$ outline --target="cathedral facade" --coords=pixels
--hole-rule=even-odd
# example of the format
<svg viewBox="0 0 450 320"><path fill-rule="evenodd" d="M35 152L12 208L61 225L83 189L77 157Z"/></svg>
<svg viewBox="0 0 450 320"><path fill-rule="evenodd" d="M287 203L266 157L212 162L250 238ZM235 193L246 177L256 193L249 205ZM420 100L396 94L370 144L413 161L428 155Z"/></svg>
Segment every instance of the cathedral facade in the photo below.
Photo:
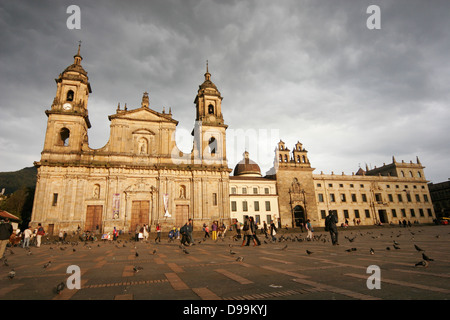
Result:
<svg viewBox="0 0 450 320"><path fill-rule="evenodd" d="M161 224L163 229L183 225L190 217L194 222L194 228L200 228L206 221L229 219L229 176L231 171L227 166L225 133L227 126L224 122L221 108L222 96L213 82L207 68L204 82L200 85L194 101L196 109L196 124L193 130L194 140L191 154L184 153L176 147L175 132L178 122L172 116L171 112L158 112L150 108L148 93L143 94L141 107L133 109L117 107L116 113L110 116L110 137L107 144L98 150L89 147L88 130L91 126L88 114L88 96L92 92L87 73L81 65L80 49L74 57L74 63L66 68L56 80L56 94L50 109L46 111L48 118L44 145L40 161L34 163L38 169L36 190L31 225L42 223L48 230L50 234L59 230L74 231L79 227L83 230L109 232L115 227L120 230L134 231L136 226Z"/></svg>

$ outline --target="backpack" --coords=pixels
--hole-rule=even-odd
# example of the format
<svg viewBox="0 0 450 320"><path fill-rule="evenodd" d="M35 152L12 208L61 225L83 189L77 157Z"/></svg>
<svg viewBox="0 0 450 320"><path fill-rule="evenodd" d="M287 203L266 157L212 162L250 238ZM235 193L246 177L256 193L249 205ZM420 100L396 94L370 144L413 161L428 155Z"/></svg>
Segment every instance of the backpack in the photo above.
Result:
<svg viewBox="0 0 450 320"><path fill-rule="evenodd" d="M180 232L181 234L185 234L187 232L186 228L187 229L185 224L182 228L181 226Z"/></svg>

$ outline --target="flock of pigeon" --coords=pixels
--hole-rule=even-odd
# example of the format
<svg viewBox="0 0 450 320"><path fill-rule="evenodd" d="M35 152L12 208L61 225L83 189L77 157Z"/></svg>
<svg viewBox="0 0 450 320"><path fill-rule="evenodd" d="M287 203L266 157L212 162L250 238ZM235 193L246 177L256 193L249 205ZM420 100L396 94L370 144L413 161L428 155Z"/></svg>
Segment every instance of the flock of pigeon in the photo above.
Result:
<svg viewBox="0 0 450 320"><path fill-rule="evenodd" d="M313 240L308 239L304 239L300 236L292 234L290 235L280 235L277 239L271 240L267 237L263 240L265 244L286 243L280 250L286 250L288 246L287 242L306 242L313 241L326 243L330 241L325 233L314 236ZM73 252L76 252L76 248L79 244L79 242L65 242L63 243L54 241L56 242L47 242L50 250L54 250L55 246L62 251L66 250L71 244ZM417 252L421 253L422 259L413 266L417 267L428 267L430 262L435 260L427 256L424 250L417 245L413 243L414 247ZM115 248L126 248L129 242L125 240L118 240L114 242ZM61 281L54 289L54 294L60 294L65 288L65 283ZM376 235L372 232L369 231L364 234L360 231L359 236L372 235L372 239L383 238L383 233ZM11 281L16 276L16 272L13 267L8 274L8 277ZM181 244L180 243L179 248L183 254L190 254L185 245ZM400 243L393 239L392 247L396 250L400 250ZM353 243L357 237L355 234L353 237L345 236L344 237L349 243ZM92 249L93 243L88 242L84 242L83 247L89 250ZM137 273L144 269L142 266L135 265L132 272ZM233 244L229 244L229 254L234 256L238 253L232 250ZM43 266L44 270L51 266L52 261L47 261ZM5 255L3 261L3 265L7 267L9 266L8 260ZM356 246L345 250L347 252L357 251ZM242 262L244 259L243 255L236 258L236 262ZM134 243L135 255L135 259L140 256ZM309 255L315 253L306 248L306 254ZM12 256L15 252L10 248L6 248ZM196 242L196 244L200 244L206 241L204 237L202 240ZM374 256L375 250L370 248L369 253ZM27 255L32 255L31 249L27 248ZM154 255L158 252L155 248L150 254ZM410 234L413 236L416 234L409 229ZM240 240L232 236L232 238L235 242ZM391 250L391 246L387 246L385 250ZM213 242L218 242L219 239L225 241L222 237ZM398 237L403 234L399 233L395 236ZM96 245L100 248L100 243ZM129 241L132 244L135 242ZM391 238L394 236L392 233ZM414 237L411 238L413 241ZM421 232L420 230L416 232Z"/></svg>

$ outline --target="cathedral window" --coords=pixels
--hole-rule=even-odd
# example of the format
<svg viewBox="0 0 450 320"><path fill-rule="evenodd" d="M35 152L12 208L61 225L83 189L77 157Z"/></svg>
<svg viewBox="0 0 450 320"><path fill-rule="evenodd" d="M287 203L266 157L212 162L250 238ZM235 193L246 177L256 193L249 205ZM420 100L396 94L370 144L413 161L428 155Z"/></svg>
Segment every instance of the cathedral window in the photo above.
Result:
<svg viewBox="0 0 450 320"><path fill-rule="evenodd" d="M212 155L214 155L216 153L217 143L216 139L213 137L212 136L209 140L208 145L209 143L209 150Z"/></svg>
<svg viewBox="0 0 450 320"><path fill-rule="evenodd" d="M74 91L70 90L67 92L66 101L73 101L74 97Z"/></svg>
<svg viewBox="0 0 450 320"><path fill-rule="evenodd" d="M214 114L214 107L211 103L208 107L208 114Z"/></svg>
<svg viewBox="0 0 450 320"><path fill-rule="evenodd" d="M60 132L60 141L63 146L67 146L69 145L70 131L70 130L66 128L62 128Z"/></svg>

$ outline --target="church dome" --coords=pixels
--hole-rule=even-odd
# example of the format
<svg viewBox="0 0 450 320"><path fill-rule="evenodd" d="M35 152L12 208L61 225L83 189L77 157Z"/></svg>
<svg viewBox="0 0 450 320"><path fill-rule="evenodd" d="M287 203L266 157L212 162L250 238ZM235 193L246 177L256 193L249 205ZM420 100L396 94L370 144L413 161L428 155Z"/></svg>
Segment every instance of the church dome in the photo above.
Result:
<svg viewBox="0 0 450 320"><path fill-rule="evenodd" d="M255 162L249 159L249 153L246 151L244 154L244 159L239 162L235 167L234 172L234 176L256 176L260 177L261 175L261 171L259 165Z"/></svg>

